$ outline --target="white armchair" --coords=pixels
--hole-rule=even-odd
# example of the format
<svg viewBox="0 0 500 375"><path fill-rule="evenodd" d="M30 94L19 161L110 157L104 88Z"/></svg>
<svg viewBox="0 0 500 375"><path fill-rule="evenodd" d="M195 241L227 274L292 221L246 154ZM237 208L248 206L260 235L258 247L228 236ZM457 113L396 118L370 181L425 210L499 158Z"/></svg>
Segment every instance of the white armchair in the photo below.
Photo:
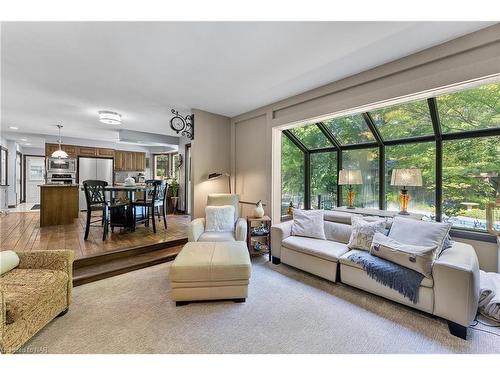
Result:
<svg viewBox="0 0 500 375"><path fill-rule="evenodd" d="M213 206L232 205L235 209L235 223L234 230L229 232L205 232L205 218L194 219L188 226L188 242L213 242L236 241L246 241L247 231L247 223L245 219L239 217L239 196L235 194L210 194L207 199L207 206Z"/></svg>

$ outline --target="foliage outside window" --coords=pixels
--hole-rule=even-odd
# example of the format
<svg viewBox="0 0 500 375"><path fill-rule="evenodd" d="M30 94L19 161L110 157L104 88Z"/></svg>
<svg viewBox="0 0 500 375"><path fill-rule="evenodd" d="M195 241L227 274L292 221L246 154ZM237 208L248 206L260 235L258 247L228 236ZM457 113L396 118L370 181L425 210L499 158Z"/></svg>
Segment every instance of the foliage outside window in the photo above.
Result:
<svg viewBox="0 0 500 375"><path fill-rule="evenodd" d="M337 156L336 152L329 152L327 153L323 153L311 154L311 200L311 208L316 209L331 209L336 207L337 187Z"/></svg>
<svg viewBox="0 0 500 375"><path fill-rule="evenodd" d="M468 90L441 96L437 98L440 120L443 133L452 133L465 131L500 127L500 84L491 84Z"/></svg>
<svg viewBox="0 0 500 375"><path fill-rule="evenodd" d="M374 122L384 140L392 140L418 136L433 135L433 129L428 105L426 101L422 101L407 103L389 107L370 112Z"/></svg>
<svg viewBox="0 0 500 375"><path fill-rule="evenodd" d="M162 155L154 155L154 174L155 174L154 178L157 179L164 179L168 178L169 170L169 157L166 153Z"/></svg>
<svg viewBox="0 0 500 375"><path fill-rule="evenodd" d="M324 121L326 127L336 138L342 145L363 143L370 142L374 142L375 140L373 136L361 114L354 115L337 118Z"/></svg>
<svg viewBox="0 0 500 375"><path fill-rule="evenodd" d="M410 196L409 211L422 214L429 220L435 220L435 142L426 142L424 143L414 143L391 146L386 146L385 151L386 175L385 181L386 187L386 200L387 210L394 211L399 211L399 194L402 187L390 185L392 172L393 169L412 168L412 167L419 168L422 173L423 187L407 187Z"/></svg>
<svg viewBox="0 0 500 375"><path fill-rule="evenodd" d="M293 144L286 136L282 135L282 146L281 175L282 183L281 214L285 216L289 205L291 201L296 208L304 208L304 194L305 188L304 165L304 153Z"/></svg>
<svg viewBox="0 0 500 375"><path fill-rule="evenodd" d="M363 181L363 185L353 185L353 189L356 194L355 199L355 207L372 208L379 208L378 199L379 184L378 169L378 161L379 157L378 148L367 149L348 150L342 152L342 169L360 169ZM345 205L347 200L347 187L342 188L342 205Z"/></svg>
<svg viewBox="0 0 500 375"><path fill-rule="evenodd" d="M328 140L316 124L306 126L302 127L293 129L290 131L309 149L315 149L333 146Z"/></svg>
<svg viewBox="0 0 500 375"><path fill-rule="evenodd" d="M500 171L500 137L477 138L443 142L443 221L450 222L456 227L486 231L486 206L489 202L500 201L499 175ZM500 231L500 223L497 219L495 226Z"/></svg>

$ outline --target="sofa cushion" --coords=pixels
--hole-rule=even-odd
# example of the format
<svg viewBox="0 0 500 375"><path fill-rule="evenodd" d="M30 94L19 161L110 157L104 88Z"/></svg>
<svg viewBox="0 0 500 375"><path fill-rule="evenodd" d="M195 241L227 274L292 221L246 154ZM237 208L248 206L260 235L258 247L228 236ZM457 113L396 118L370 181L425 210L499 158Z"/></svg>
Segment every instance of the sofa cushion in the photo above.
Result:
<svg viewBox="0 0 500 375"><path fill-rule="evenodd" d="M305 210L295 209L293 212L293 222L291 230L292 235L297 236L316 238L324 240L326 239L324 231L323 216L324 213L323 210Z"/></svg>
<svg viewBox="0 0 500 375"><path fill-rule="evenodd" d="M230 205L224 205L222 206L206 206L205 210L206 216L206 220L205 231L216 232L222 232L234 230L234 207Z"/></svg>
<svg viewBox="0 0 500 375"><path fill-rule="evenodd" d="M440 254L445 239L449 232L451 227L451 223L446 223L430 222L404 218L399 216L394 218L394 222L388 235L391 238L406 244L425 246L437 246L436 254Z"/></svg>
<svg viewBox="0 0 500 375"><path fill-rule="evenodd" d="M342 255L339 259L339 263L343 264L363 270L362 264L358 264L348 258L352 255L362 251L363 250L350 250L350 251ZM433 279L430 277L424 277L420 286L432 288L434 284L433 283Z"/></svg>
<svg viewBox="0 0 500 375"><path fill-rule="evenodd" d="M340 256L347 252L349 250L345 244L333 241L324 240L295 236L291 236L282 241L283 246L292 250L310 255L327 260L337 262Z"/></svg>
<svg viewBox="0 0 500 375"><path fill-rule="evenodd" d="M32 311L37 308L37 305L50 299L56 294L67 288L68 281L68 277L66 273L62 271L41 269L21 269L17 268L1 276L0 283L0 290L4 293L4 297L6 306L6 320L7 324L11 324L20 319L23 315Z"/></svg>
<svg viewBox="0 0 500 375"><path fill-rule="evenodd" d="M199 242L218 242L235 241L234 232L232 231L230 232L206 232L202 233L198 239Z"/></svg>
<svg viewBox="0 0 500 375"><path fill-rule="evenodd" d="M420 273L427 277L431 277L432 271L432 264L434 260L437 245L431 246L421 246L404 244L380 233L375 233L370 251L370 253L373 255L384 259Z"/></svg>
<svg viewBox="0 0 500 375"><path fill-rule="evenodd" d="M351 235L352 230L352 226L347 224L329 221L324 220L324 228L325 236L327 240L339 242L347 244Z"/></svg>
<svg viewBox="0 0 500 375"><path fill-rule="evenodd" d="M18 255L13 251L10 250L0 251L0 275L2 275L18 266L20 261Z"/></svg>
<svg viewBox="0 0 500 375"><path fill-rule="evenodd" d="M369 251L371 247L373 237L376 232L384 233L386 222L385 218L377 221L367 221L360 217L352 216L352 232L349 241L347 245L350 249L357 249Z"/></svg>

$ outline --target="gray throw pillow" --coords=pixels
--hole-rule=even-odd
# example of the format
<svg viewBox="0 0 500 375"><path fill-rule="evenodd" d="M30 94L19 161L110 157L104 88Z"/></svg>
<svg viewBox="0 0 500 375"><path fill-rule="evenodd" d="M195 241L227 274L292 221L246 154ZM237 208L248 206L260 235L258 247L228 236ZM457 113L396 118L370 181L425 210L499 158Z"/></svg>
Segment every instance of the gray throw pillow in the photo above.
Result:
<svg viewBox="0 0 500 375"><path fill-rule="evenodd" d="M451 228L451 223L444 223L416 220L396 216L391 227L388 237L406 244L422 246L437 246L436 250L436 254L440 254L443 247L443 243Z"/></svg>
<svg viewBox="0 0 500 375"><path fill-rule="evenodd" d="M387 260L418 272L427 277L431 277L432 271L432 265L435 258L435 252L438 245L428 246L421 246L404 244L380 233L375 233L370 252L373 255Z"/></svg>
<svg viewBox="0 0 500 375"><path fill-rule="evenodd" d="M347 245L350 249L356 249L361 250L370 251L371 246L373 238L376 232L383 233L386 225L386 220L382 219L377 221L367 221L362 218L354 215L351 219L352 225L352 231L349 242Z"/></svg>
<svg viewBox="0 0 500 375"><path fill-rule="evenodd" d="M325 240L324 224L323 219L324 214L323 210L307 210L293 209L293 222L291 230L291 234L294 236L298 236L316 238Z"/></svg>

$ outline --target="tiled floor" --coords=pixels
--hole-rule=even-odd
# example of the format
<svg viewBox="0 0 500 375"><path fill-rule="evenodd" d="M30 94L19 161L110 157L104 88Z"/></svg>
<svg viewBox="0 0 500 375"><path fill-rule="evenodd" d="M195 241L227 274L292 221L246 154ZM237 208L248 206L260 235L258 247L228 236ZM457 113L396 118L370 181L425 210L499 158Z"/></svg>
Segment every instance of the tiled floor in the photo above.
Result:
<svg viewBox="0 0 500 375"><path fill-rule="evenodd" d="M14 208L10 208L8 211L13 213L14 212L39 212L39 209L32 209L33 207L36 203L22 203L20 204Z"/></svg>

